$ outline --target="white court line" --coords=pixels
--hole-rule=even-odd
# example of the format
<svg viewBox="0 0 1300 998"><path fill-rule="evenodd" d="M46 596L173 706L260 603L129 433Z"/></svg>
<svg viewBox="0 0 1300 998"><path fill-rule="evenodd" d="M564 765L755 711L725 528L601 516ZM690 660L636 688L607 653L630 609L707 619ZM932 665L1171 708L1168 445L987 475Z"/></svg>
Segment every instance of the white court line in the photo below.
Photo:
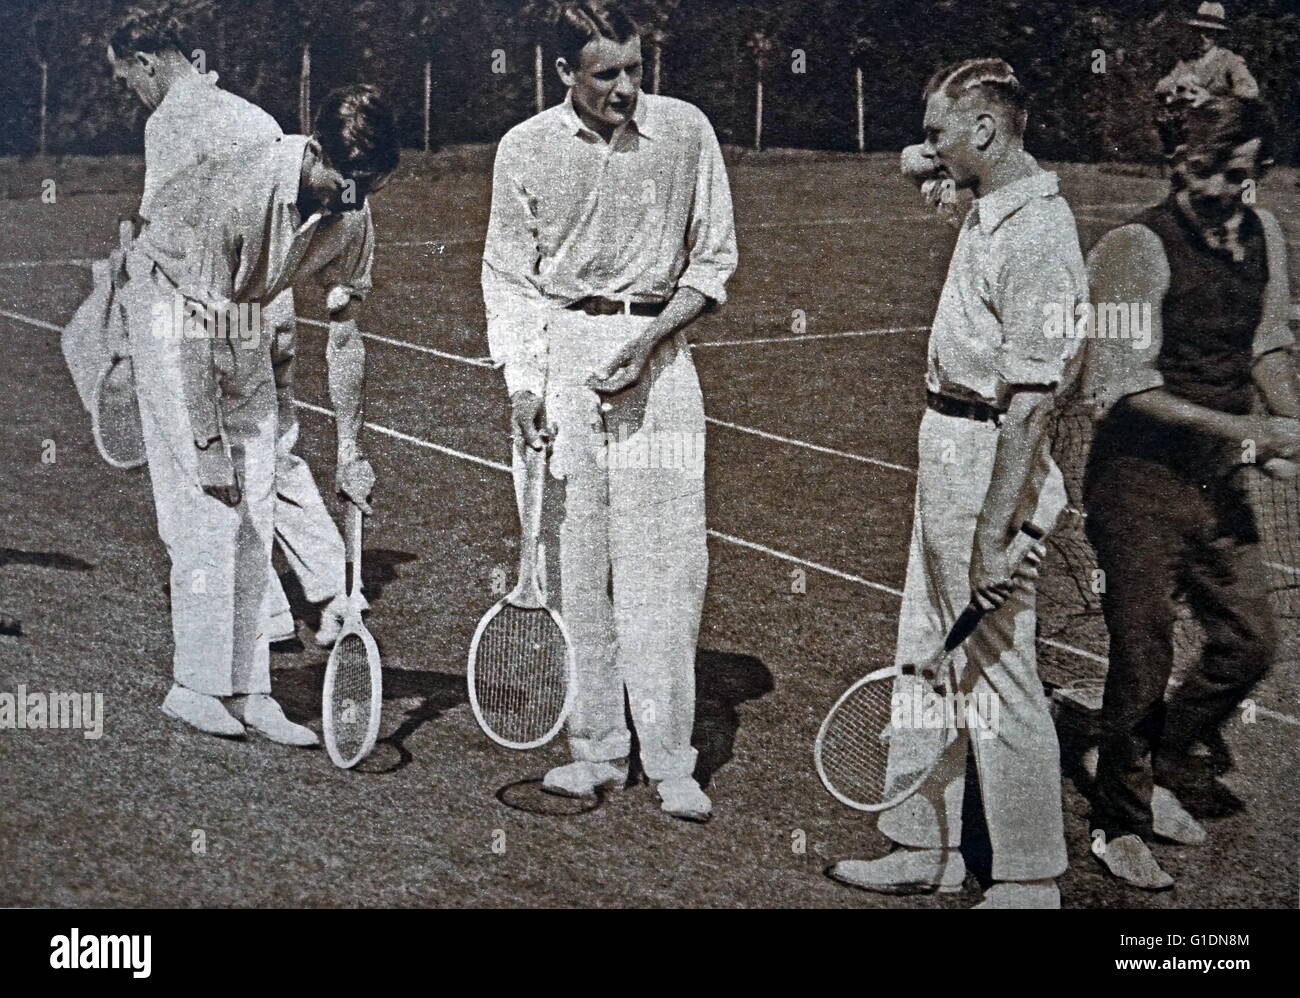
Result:
<svg viewBox="0 0 1300 998"><path fill-rule="evenodd" d="M492 367L492 360L485 358L474 358L439 350L411 342L388 337L373 333L361 332L364 338L403 348L478 367ZM298 317L297 321L306 325L327 329L329 322Z"/></svg>
<svg viewBox="0 0 1300 998"><path fill-rule="evenodd" d="M729 429L816 452L828 454L863 463L911 474L915 474L915 469L884 460L851 453L741 425L706 416L706 422ZM449 360L485 369L493 368L490 358L476 358L440 351L403 340L363 332L363 336L400 348L406 348L427 353ZM906 329L863 331L847 334L827 334L832 335L872 335L893 332L922 330L930 327L906 327ZM315 320L302 319L298 321L324 329L328 324Z"/></svg>
<svg viewBox="0 0 1300 998"><path fill-rule="evenodd" d="M1260 715L1293 726L1300 727L1300 720L1287 714L1275 711L1263 706L1258 706L1257 711Z"/></svg>
<svg viewBox="0 0 1300 998"><path fill-rule="evenodd" d="M365 422L365 428L377 433L414 445L484 466L502 472L510 472L511 468L503 463L444 446L412 436L376 423ZM293 404L297 407L320 414L332 419L334 415L331 410L295 399Z"/></svg>
<svg viewBox="0 0 1300 998"><path fill-rule="evenodd" d="M846 581L901 598L902 592L892 587L757 543L710 529L709 535L727 543L742 547ZM503 463L444 446L368 421L365 426L372 431L391 438L502 472L508 473L511 469ZM0 315L40 328L61 332L60 327L48 322L5 310L0 310ZM1047 639L1039 639L1043 643L1087 659L1102 661L1101 657L1068 644ZM1300 719L1260 706L1259 714L1300 727ZM319 406L295 400L295 406L333 418L333 413Z"/></svg>
<svg viewBox="0 0 1300 998"><path fill-rule="evenodd" d="M18 322L25 323L40 328L61 334L63 329L58 325L6 310L0 308L0 315Z"/></svg>
<svg viewBox="0 0 1300 998"><path fill-rule="evenodd" d="M916 470L907 466L802 441L706 416L706 422L739 432L782 443L800 447L810 450L906 473L915 475Z"/></svg>
<svg viewBox="0 0 1300 998"><path fill-rule="evenodd" d="M0 261L0 270L31 269L49 266L67 266L90 267L96 260L88 258L70 258L68 259L40 260L36 261Z"/></svg>
<svg viewBox="0 0 1300 998"><path fill-rule="evenodd" d="M929 325L922 326L892 327L819 334L808 334L779 337L705 341L693 343L692 349L772 344L843 338L855 338L925 331L931 329Z"/></svg>

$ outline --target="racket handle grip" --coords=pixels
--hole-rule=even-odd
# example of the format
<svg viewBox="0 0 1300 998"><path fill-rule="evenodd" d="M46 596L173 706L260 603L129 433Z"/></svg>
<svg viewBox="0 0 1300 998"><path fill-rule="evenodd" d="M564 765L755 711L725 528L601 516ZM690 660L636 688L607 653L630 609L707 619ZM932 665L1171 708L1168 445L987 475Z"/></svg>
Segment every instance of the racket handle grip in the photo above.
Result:
<svg viewBox="0 0 1300 998"><path fill-rule="evenodd" d="M945 652L951 652L970 636L978 625L983 615L983 611L972 602L961 614L946 638L944 645Z"/></svg>
<svg viewBox="0 0 1300 998"><path fill-rule="evenodd" d="M951 652L969 637L979 624L984 612L973 600L955 622L944 643L944 652ZM1045 531L1029 521L1025 521L1019 531L1033 543L1039 543L1046 535ZM1017 545L1013 543L1012 550L1018 554L1016 568L1023 555L1016 551Z"/></svg>

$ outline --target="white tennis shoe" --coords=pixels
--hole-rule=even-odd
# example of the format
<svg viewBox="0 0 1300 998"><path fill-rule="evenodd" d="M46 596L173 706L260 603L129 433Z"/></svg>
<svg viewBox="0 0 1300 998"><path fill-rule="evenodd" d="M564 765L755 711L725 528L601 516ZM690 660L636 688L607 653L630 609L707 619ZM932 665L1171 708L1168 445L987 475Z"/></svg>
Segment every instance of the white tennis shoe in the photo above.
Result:
<svg viewBox="0 0 1300 998"><path fill-rule="evenodd" d="M936 892L953 893L962 889L966 873L963 857L958 849L928 849L900 847L885 856L874 860L843 860L833 865L827 872L832 879L862 889L889 895L904 895Z"/></svg>
<svg viewBox="0 0 1300 998"><path fill-rule="evenodd" d="M1137 887L1148 890L1164 890L1174 885L1174 878L1161 868L1147 844L1135 833L1108 839L1101 838L1094 840L1094 854L1113 875Z"/></svg>
<svg viewBox="0 0 1300 998"><path fill-rule="evenodd" d="M272 741L294 747L313 747L319 744L318 738L312 730L289 720L278 703L271 696L264 694L233 697L231 701L232 710L250 728Z"/></svg>
<svg viewBox="0 0 1300 998"><path fill-rule="evenodd" d="M1060 890L1052 880L1045 882L1002 882L994 884L985 892L983 901L972 907L976 909L1060 909Z"/></svg>
<svg viewBox="0 0 1300 998"><path fill-rule="evenodd" d="M1182 845L1201 845L1207 840L1207 832L1186 810L1174 794L1166 788L1155 784L1152 795L1152 830L1156 835Z"/></svg>
<svg viewBox="0 0 1300 998"><path fill-rule="evenodd" d="M622 789L627 782L627 763L593 762L579 760L550 770L544 776L542 788L546 792L565 797L586 797L595 794L598 789Z"/></svg>
<svg viewBox="0 0 1300 998"><path fill-rule="evenodd" d="M160 708L164 714L187 724L201 732L222 737L237 738L244 736L245 728L226 708L216 696L206 695L175 684L168 693Z"/></svg>
<svg viewBox="0 0 1300 998"><path fill-rule="evenodd" d="M668 780L660 781L657 786L661 801L661 808L664 812L680 819L702 823L708 821L712 812L712 801L691 776L682 776Z"/></svg>

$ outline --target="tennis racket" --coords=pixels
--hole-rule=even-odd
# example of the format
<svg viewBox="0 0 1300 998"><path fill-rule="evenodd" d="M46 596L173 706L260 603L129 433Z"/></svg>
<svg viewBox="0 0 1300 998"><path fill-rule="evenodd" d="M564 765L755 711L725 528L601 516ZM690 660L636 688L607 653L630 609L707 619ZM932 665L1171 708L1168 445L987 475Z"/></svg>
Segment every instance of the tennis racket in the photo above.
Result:
<svg viewBox="0 0 1300 998"><path fill-rule="evenodd" d="M537 581L538 545L547 463L546 452L525 447L525 480L519 576L516 587L485 614L474 633L468 656L467 680L470 703L479 726L494 742L511 749L532 749L546 744L560 731L572 707L575 683L575 660L568 632L561 617L547 607Z"/></svg>
<svg viewBox="0 0 1300 998"><path fill-rule="evenodd" d="M334 764L345 769L354 767L371 752L377 738L382 712L382 677L380 653L377 644L362 620L362 511L349 502L348 542L351 552L351 580L341 633L331 651L325 671L322 712L325 747Z"/></svg>
<svg viewBox="0 0 1300 998"><path fill-rule="evenodd" d="M859 811L878 812L897 806L921 788L949 741L953 718L947 696L956 690L953 674L954 653L979 625L984 613L973 601L958 617L940 649L925 662L881 668L861 678L839 697L821 724L814 746L815 768L825 788L840 802ZM1013 564L1020 567L1033 546L1045 536L1044 531L1026 521L1008 552ZM943 724L916 723L920 718L931 716L935 705L941 707ZM896 744L893 772L889 772L891 744Z"/></svg>

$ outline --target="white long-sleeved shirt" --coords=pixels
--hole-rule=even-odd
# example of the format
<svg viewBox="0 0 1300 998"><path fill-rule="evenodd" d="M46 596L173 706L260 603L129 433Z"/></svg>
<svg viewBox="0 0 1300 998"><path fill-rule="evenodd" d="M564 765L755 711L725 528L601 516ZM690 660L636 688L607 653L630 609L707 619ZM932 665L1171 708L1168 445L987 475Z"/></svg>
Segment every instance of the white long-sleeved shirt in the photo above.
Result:
<svg viewBox="0 0 1300 998"><path fill-rule="evenodd" d="M375 235L368 201L358 210L339 213L317 212L304 221L298 207L300 175L308 136L290 135L229 157L210 159L174 177L157 191L151 203L151 214L133 248L153 262L186 300L207 306L214 314L236 303L269 303L296 281L312 277L333 296L364 299L371 290ZM188 399L195 440L209 440L218 433L219 420L206 399ZM269 337L264 331L258 346L269 348Z"/></svg>
<svg viewBox="0 0 1300 998"><path fill-rule="evenodd" d="M273 117L256 105L217 86L217 73L208 73L177 79L147 121L145 128L145 171L144 190L139 213L144 219L149 217L152 202L158 191L175 176L209 159L233 155L248 147L273 141L283 134Z"/></svg>
<svg viewBox="0 0 1300 998"><path fill-rule="evenodd" d="M607 143L583 124L570 98L511 129L500 142L495 163L491 213L482 266L482 281L492 359L503 368L508 390L541 393L545 375L546 312L594 296L657 304L669 300L680 287L691 287L716 303L726 302L725 285L738 263L731 193L720 148L708 119L696 107L680 100L641 93L634 116Z"/></svg>

